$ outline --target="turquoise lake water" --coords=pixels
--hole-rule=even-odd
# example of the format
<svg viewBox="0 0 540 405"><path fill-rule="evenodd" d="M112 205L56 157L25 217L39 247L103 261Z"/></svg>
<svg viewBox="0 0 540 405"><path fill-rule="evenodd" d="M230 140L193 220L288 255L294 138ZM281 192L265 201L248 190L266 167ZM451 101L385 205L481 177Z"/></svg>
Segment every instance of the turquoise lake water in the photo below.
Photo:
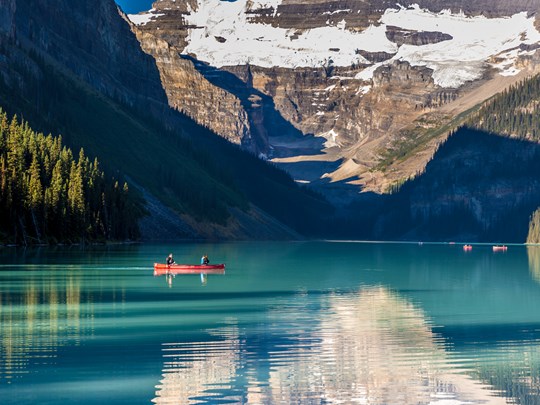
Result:
<svg viewBox="0 0 540 405"><path fill-rule="evenodd" d="M323 242L275 243L241 243L120 246L116 247L19 249L0 249L0 404L321 404L540 404L540 247L510 246L507 252L493 252L490 246L475 245L471 252L464 252L461 245ZM178 262L196 262L206 252L213 263L224 262L227 266L224 275L179 275L173 278L153 277L153 262L163 262L170 251Z"/></svg>

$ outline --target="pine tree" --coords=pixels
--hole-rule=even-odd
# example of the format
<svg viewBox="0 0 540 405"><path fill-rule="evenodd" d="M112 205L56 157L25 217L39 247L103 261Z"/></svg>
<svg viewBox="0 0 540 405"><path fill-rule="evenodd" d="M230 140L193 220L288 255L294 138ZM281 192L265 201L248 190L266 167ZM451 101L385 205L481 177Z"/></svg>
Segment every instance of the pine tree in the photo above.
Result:
<svg viewBox="0 0 540 405"><path fill-rule="evenodd" d="M73 161L70 170L67 193L69 214L73 232L76 235L80 233L82 229L84 221L84 203L83 182L79 166Z"/></svg>
<svg viewBox="0 0 540 405"><path fill-rule="evenodd" d="M42 217L41 212L43 208L43 188L41 182L39 165L35 155L30 167L27 191L27 203L36 237L41 243L41 235L40 228L42 228L42 222L41 224Z"/></svg>
<svg viewBox="0 0 540 405"><path fill-rule="evenodd" d="M28 207L32 210L36 210L42 205L43 201L43 187L41 183L39 164L35 156L31 164L29 173L28 188L28 192L27 199Z"/></svg>

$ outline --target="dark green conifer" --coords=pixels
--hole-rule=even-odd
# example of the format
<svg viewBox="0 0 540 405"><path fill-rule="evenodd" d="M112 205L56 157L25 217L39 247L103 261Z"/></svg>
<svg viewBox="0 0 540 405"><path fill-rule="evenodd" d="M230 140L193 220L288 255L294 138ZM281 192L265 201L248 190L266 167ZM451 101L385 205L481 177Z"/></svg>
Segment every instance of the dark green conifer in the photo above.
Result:
<svg viewBox="0 0 540 405"><path fill-rule="evenodd" d="M133 237L138 234L137 222L142 214L142 209L136 208L140 203L133 200L126 183L121 190L116 180L106 181L104 173L100 170L97 158L91 163L81 148L76 161L71 150L62 145L60 137L45 136L34 132L26 122L19 123L15 116L10 122L5 114L0 108L0 235L7 235L7 241L26 243L45 240L56 241L99 240Z"/></svg>
<svg viewBox="0 0 540 405"><path fill-rule="evenodd" d="M34 157L31 164L29 172L28 191L27 200L28 206L31 210L35 210L40 208L43 204L43 187L41 183L41 179L39 165L37 158Z"/></svg>

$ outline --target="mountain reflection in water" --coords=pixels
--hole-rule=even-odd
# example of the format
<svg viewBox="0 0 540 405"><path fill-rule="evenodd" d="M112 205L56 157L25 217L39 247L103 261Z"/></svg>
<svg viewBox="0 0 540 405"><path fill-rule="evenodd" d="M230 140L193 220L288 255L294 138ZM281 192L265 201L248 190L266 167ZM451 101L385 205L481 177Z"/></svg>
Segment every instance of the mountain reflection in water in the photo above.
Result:
<svg viewBox="0 0 540 405"><path fill-rule="evenodd" d="M163 378L160 382L153 402L157 404L201 404L224 403L261 404L337 404L446 404L475 403L506 404L505 400L484 384L471 378L448 354L445 341L432 331L432 326L421 311L410 302L383 286L364 287L356 293L330 293L317 305L308 294L301 294L284 304L277 304L268 314L269 319L248 328L236 319L230 319L230 325L213 330L204 341L164 344L162 349L164 359Z"/></svg>
<svg viewBox="0 0 540 405"><path fill-rule="evenodd" d="M205 251L232 264L226 276L209 276L208 284L202 284L199 275L177 277L170 286L163 277L154 277L151 264L171 250L178 257L198 257L201 245L104 247L87 250L71 249L0 250L0 404L43 404L63 402L88 405L153 403L190 404L416 404L455 405L465 403L540 405L540 247L510 246L506 253L494 253L489 245L475 245L471 252L464 252L461 246L445 244L308 243L238 243L203 246Z"/></svg>

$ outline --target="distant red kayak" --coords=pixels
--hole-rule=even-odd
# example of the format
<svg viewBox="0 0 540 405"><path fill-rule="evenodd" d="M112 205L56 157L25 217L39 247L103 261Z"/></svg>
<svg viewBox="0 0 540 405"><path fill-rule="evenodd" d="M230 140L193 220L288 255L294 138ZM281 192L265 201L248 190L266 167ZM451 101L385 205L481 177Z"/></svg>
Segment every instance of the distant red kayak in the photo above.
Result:
<svg viewBox="0 0 540 405"><path fill-rule="evenodd" d="M154 263L154 275L179 274L198 274L202 273L211 274L224 274L225 270L225 264L212 264L206 265L184 264L176 264L170 265L159 263Z"/></svg>

